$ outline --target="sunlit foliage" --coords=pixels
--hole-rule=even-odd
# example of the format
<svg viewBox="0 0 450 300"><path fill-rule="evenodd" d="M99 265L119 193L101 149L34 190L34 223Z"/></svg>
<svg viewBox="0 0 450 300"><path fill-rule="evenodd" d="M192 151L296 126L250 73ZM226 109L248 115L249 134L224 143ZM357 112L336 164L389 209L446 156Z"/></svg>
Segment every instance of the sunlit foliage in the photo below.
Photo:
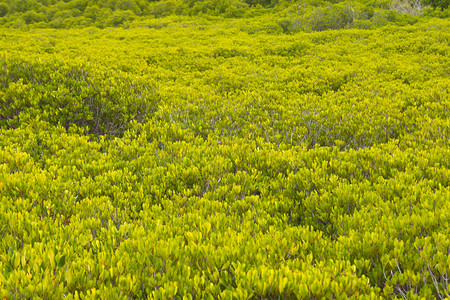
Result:
<svg viewBox="0 0 450 300"><path fill-rule="evenodd" d="M55 299L96 298L223 298L323 299L361 297L375 299L400 297L433 299L449 297L450 253L450 101L449 97L450 29L449 20L423 20L413 25L389 25L370 30L352 28L317 32L313 29L294 30L295 20L285 28L263 15L255 18L214 20L198 17L169 17L142 21L135 28L33 29L26 31L0 29L0 299L41 297ZM127 8L124 12L142 13L143 7L125 1L107 4Z"/></svg>

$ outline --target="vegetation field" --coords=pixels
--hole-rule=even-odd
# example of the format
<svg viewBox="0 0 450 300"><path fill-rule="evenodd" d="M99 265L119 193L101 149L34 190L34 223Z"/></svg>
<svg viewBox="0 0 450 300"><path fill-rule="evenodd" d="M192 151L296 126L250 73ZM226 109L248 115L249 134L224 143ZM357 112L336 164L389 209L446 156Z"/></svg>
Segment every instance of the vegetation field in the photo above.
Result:
<svg viewBox="0 0 450 300"><path fill-rule="evenodd" d="M386 8L358 23L356 19L341 24L332 12L343 3L263 7L237 1L235 13L248 7L250 15L229 16L229 9L219 12L187 10L177 14L177 1L164 1L173 5L167 16L149 12L125 21L100 27L98 19L81 26L80 19L66 17L63 28L56 28L47 11L34 10L43 20L29 22L8 2L6 13L0 21L0 105L0 299L359 299L444 299L449 297L450 259L450 20L437 13L414 15ZM323 15L313 18L321 8Z"/></svg>

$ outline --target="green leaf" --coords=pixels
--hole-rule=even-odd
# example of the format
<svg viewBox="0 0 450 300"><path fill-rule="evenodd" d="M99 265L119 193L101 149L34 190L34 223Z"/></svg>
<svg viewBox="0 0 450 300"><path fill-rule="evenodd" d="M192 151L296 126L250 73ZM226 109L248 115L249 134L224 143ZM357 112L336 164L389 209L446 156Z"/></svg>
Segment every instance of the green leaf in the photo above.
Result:
<svg viewBox="0 0 450 300"><path fill-rule="evenodd" d="M64 266L66 261L66 255L62 255L64 256L61 256L58 263L58 267L60 267L60 268Z"/></svg>

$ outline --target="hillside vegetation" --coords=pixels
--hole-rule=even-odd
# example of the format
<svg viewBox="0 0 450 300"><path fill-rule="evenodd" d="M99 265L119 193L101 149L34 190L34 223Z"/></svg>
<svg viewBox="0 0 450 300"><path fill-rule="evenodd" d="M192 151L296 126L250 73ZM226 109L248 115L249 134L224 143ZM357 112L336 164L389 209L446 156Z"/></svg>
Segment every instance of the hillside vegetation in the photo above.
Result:
<svg viewBox="0 0 450 300"><path fill-rule="evenodd" d="M450 256L450 21L445 18L407 14L372 3L321 3L313 4L229 2L245 11L238 17L227 17L225 12L194 9L208 2L169 1L137 4L134 20L109 25L96 18L82 26L79 18L86 18L86 8L79 17L62 18L62 27L71 27L72 21L83 28L57 29L49 12L64 3L71 6L75 1L44 3L33 11L43 20L30 23L12 7L26 2L9 2L0 33L0 299L62 298L73 299L310 299L383 298L442 299L449 297ZM186 10L149 17L158 5L186 6ZM350 20L333 12L350 8L362 14ZM9 28L21 20L26 21L16 30ZM362 15L367 7L373 7L373 14ZM104 18L113 18L119 10L112 12ZM433 13L447 11L438 7Z"/></svg>

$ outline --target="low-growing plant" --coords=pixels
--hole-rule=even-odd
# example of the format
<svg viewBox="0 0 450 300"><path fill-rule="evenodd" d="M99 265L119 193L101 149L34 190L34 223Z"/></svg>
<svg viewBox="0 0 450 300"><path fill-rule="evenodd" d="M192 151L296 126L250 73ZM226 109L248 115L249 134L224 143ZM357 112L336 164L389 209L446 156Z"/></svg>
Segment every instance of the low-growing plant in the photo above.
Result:
<svg viewBox="0 0 450 300"><path fill-rule="evenodd" d="M285 35L277 21L293 19L282 11L249 18L226 19L221 16L186 17L180 15L148 20L138 18L127 28L37 29L25 24L27 30L0 29L0 276L0 299L19 298L277 298L288 299L405 298L448 299L449 249L450 124L448 20L407 15L372 4L373 11L347 3L321 4L318 0L305 9L305 22L297 29L287 26ZM308 21L315 10L330 20L313 30ZM64 27L79 17L60 17ZM265 12L265 8L255 6L253 11ZM345 25L345 30L325 30ZM372 30L354 28L365 25Z"/></svg>

